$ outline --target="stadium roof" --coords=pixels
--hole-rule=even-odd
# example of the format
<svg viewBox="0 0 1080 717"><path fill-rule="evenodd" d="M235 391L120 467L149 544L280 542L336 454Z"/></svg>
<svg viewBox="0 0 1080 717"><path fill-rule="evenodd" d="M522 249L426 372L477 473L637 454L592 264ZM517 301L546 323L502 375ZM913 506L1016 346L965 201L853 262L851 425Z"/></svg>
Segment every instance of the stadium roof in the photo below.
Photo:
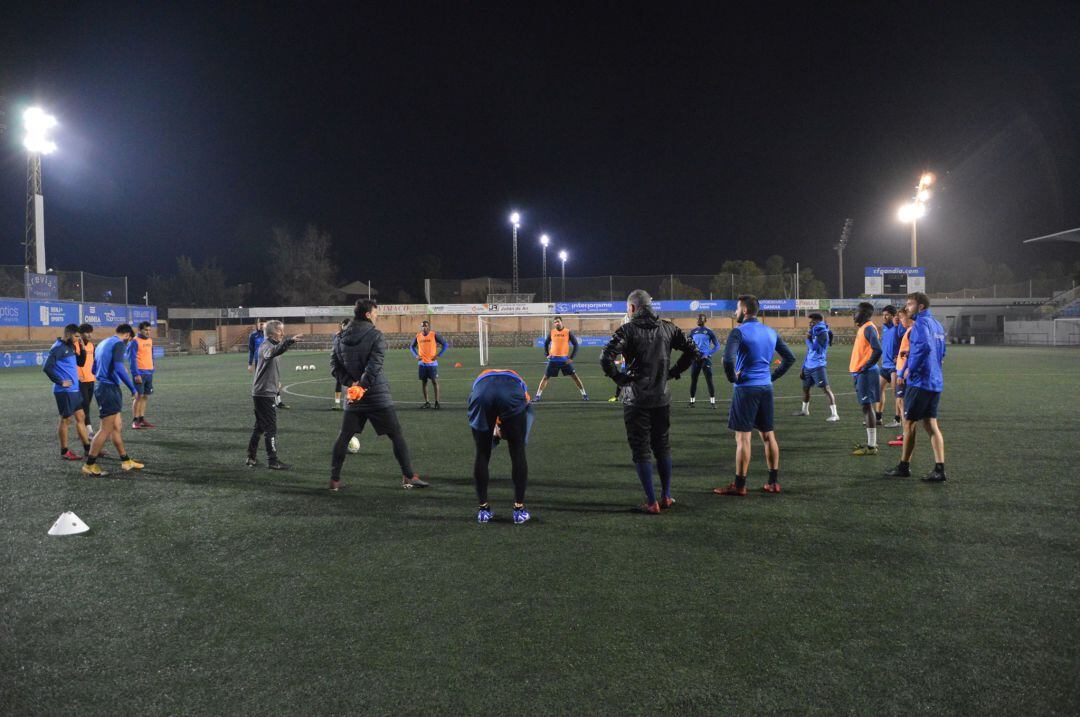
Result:
<svg viewBox="0 0 1080 717"><path fill-rule="evenodd" d="M1072 242L1080 243L1080 227L1026 240L1023 243Z"/></svg>

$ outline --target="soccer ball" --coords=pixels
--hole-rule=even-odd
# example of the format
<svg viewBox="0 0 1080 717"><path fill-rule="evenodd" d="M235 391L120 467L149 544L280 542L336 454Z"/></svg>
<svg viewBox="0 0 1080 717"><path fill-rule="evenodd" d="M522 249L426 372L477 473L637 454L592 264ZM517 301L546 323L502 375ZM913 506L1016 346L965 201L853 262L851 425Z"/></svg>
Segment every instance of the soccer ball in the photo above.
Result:
<svg viewBox="0 0 1080 717"><path fill-rule="evenodd" d="M296 371L301 371L305 367L297 365L295 368Z"/></svg>
<svg viewBox="0 0 1080 717"><path fill-rule="evenodd" d="M348 452L352 454L357 454L360 450L360 442L358 437L354 435L350 440L348 446Z"/></svg>
<svg viewBox="0 0 1080 717"><path fill-rule="evenodd" d="M308 370L314 371L316 370L316 366L314 365L309 365L308 368Z"/></svg>

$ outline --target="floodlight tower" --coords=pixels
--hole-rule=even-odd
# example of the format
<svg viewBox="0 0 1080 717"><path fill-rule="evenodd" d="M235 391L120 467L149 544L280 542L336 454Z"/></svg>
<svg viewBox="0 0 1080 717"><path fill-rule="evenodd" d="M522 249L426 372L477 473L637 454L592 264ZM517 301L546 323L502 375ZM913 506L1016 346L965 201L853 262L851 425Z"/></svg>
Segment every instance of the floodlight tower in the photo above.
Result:
<svg viewBox="0 0 1080 717"><path fill-rule="evenodd" d="M919 182L915 189L915 195L911 202L902 206L898 212L898 217L901 222L910 223L912 228L911 237L911 267L918 266L917 257L917 221L927 213L926 204L931 196L929 187L934 183L935 177L931 172L925 172L920 178Z"/></svg>
<svg viewBox="0 0 1080 717"><path fill-rule="evenodd" d="M841 236L838 242L834 247L838 254L839 268L838 291L839 289L838 298L843 298L844 281L843 274L843 252L849 242L854 219L846 218L843 227Z"/></svg>
<svg viewBox="0 0 1080 717"><path fill-rule="evenodd" d="M57 120L38 107L31 107L24 112L23 119L26 134L23 145L28 150L26 218L24 239L25 253L25 264L37 273L47 273L45 256L41 162L41 156L50 154L56 150L57 145L47 137L48 132L57 125Z"/></svg>
<svg viewBox="0 0 1080 717"><path fill-rule="evenodd" d="M566 302L566 285L565 281L566 277L565 266L566 268L566 262L568 258L568 254L566 250L561 250L558 255L561 262L561 287L562 301Z"/></svg>
<svg viewBox="0 0 1080 717"><path fill-rule="evenodd" d="M521 225L521 218L519 212L515 211L510 214L509 219L513 229L513 264L512 287L512 293L516 296L519 290L518 246L518 230Z"/></svg>
<svg viewBox="0 0 1080 717"><path fill-rule="evenodd" d="M547 286L546 269L547 268L546 259L547 249L550 243L550 237L546 234L542 234L539 239L542 246L542 291L541 296L545 302L550 300L548 294L549 294Z"/></svg>

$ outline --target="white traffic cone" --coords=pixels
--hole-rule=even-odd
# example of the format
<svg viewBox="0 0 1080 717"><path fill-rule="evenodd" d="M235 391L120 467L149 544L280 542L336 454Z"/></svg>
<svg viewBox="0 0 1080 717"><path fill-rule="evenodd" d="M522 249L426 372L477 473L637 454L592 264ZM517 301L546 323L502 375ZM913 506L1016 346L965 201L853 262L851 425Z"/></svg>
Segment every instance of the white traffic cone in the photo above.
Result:
<svg viewBox="0 0 1080 717"><path fill-rule="evenodd" d="M61 536L81 534L89 531L89 526L84 522L74 513L69 511L62 513L49 530L48 534L52 536Z"/></svg>

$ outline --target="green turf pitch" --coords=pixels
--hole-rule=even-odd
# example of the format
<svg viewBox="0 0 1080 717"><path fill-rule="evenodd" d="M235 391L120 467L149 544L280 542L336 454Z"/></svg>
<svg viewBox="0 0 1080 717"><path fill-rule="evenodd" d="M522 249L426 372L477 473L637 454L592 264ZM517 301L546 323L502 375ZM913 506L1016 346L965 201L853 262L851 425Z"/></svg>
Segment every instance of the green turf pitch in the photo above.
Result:
<svg viewBox="0 0 1080 717"><path fill-rule="evenodd" d="M540 406L529 452L531 524L513 526L506 449L493 460L495 523L477 526L471 478L472 442L462 408L477 367L475 350L451 351L442 366L445 411L419 411L415 363L401 350L386 363L415 465L431 489L402 491L388 441L365 433L360 455L348 457L342 494L327 492L329 452L341 415L332 411L326 355L289 353L282 360L292 410L279 413L279 449L294 471L248 470L241 465L253 418L243 355L162 359L148 416L158 430L125 432L130 454L148 466L139 476L86 480L57 457L51 387L38 369L0 372L5 468L0 484L0 714L413 714L499 713L1076 714L1080 709L1080 487L1080 352L1065 350L950 347L942 412L951 480L943 486L880 478L898 449L865 459L848 455L865 437L841 356L833 358L841 422L827 425L824 399L815 392L810 418L797 418L797 370L778 383L777 428L782 452L781 497L758 492L765 475L758 443L745 500L712 496L732 475L733 441L725 426L729 386L718 376L721 410L687 409L688 378L672 385L676 509L657 518L626 512L641 499L610 383L600 377L596 349L583 350L577 364L593 401L583 405L568 378L554 379ZM542 369L535 350L492 350L495 364L517 368L534 389ZM48 526L64 510L73 510L92 527L85 537L48 538ZM925 436L912 465L918 476L932 465ZM294 372L300 363L318 365L318 372Z"/></svg>

